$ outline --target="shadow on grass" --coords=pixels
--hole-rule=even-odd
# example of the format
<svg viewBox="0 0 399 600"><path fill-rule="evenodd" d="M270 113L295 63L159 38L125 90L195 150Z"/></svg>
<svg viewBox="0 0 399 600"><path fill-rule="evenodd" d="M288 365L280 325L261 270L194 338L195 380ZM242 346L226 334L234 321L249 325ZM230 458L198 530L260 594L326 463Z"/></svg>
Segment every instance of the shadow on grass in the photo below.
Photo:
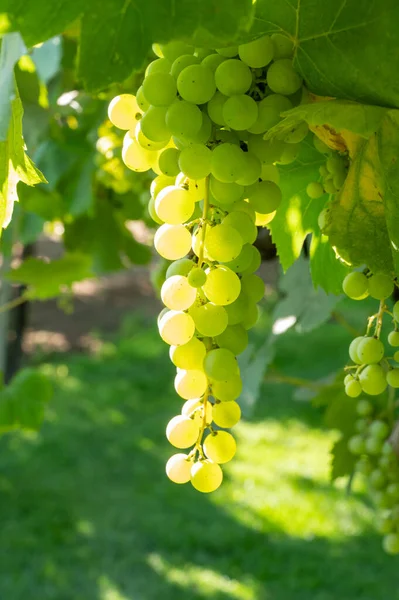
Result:
<svg viewBox="0 0 399 600"><path fill-rule="evenodd" d="M378 537L366 531L363 535L331 540L319 537L295 538L265 518L248 518L245 524L228 513L228 502L235 503L222 490L214 496L199 495L189 486L173 486L164 475L164 463L171 451L164 438L164 425L181 406L172 389L172 369L168 363L166 347L159 342L155 332L137 327L130 338L125 338L115 346L109 344L99 357L73 356L45 368L54 375L57 396L49 410L49 418L39 436L6 436L0 442L0 505L1 523L0 598L7 600L194 600L210 598L216 600L381 600L398 598L396 562L382 554ZM279 412L270 401L267 409L272 419L280 418ZM299 417L306 419L308 407L296 406ZM298 487L311 485L298 477ZM265 419L263 406L256 418ZM284 402L289 403L288 395L283 391ZM327 494L340 492L322 489Z"/></svg>

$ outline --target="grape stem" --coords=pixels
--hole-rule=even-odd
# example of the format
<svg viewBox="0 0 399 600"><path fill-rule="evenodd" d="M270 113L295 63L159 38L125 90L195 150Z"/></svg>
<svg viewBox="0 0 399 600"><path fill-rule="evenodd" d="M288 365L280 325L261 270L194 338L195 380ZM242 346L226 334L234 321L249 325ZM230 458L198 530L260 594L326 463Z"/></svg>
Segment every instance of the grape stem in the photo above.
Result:
<svg viewBox="0 0 399 600"><path fill-rule="evenodd" d="M207 226L207 222L209 206L209 176L207 176L205 181L205 185L204 200L202 217L201 222L202 225L201 230L201 234L199 248L198 263L198 267L201 269L204 258L204 247L206 230Z"/></svg>
<svg viewBox="0 0 399 600"><path fill-rule="evenodd" d="M383 321L383 316L386 309L386 306L384 300L381 300L380 303L379 310L376 316L377 320L377 321L375 329L375 337L379 338L381 334L381 332Z"/></svg>
<svg viewBox="0 0 399 600"><path fill-rule="evenodd" d="M203 452L201 444L204 433L206 427L206 423L207 405L209 396L209 392L208 391L204 394L203 401L203 416L201 425L198 436L197 441L195 445L194 450L198 452L200 459L204 459L205 458Z"/></svg>

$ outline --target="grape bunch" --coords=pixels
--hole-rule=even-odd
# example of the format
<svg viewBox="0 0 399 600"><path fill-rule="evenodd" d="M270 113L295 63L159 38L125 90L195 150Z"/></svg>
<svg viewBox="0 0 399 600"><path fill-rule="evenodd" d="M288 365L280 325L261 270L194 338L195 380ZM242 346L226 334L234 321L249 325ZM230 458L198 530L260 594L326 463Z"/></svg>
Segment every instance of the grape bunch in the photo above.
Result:
<svg viewBox="0 0 399 600"><path fill-rule="evenodd" d="M346 276L343 282L343 289L347 296L355 300L361 300L369 296L380 301L378 312L369 317L365 336L357 336L349 345L349 356L354 364L346 367L347 373L344 380L345 392L349 397L358 398L362 393L377 397L374 403L367 399L359 399L356 406L359 417L355 424L357 433L348 440L349 451L359 458L355 469L367 478L371 494L377 509L381 512L378 526L383 536L383 547L388 554L399 554L399 463L394 441L396 410L394 395L389 395L387 400L379 396L390 386L392 392L399 387L399 351L394 349L399 347L399 302L395 302L392 313L386 305L386 301L393 293L395 284L391 278L384 274L367 274L359 272L352 272ZM393 348L393 356L386 356L386 348L381 339L383 320L385 315L389 316L394 324L387 338L388 345Z"/></svg>
<svg viewBox="0 0 399 600"><path fill-rule="evenodd" d="M306 190L308 196L312 199L318 199L325 194L334 194L340 191L345 182L349 166L348 156L344 153L332 152L331 148L315 135L313 141L315 148L321 153L327 155L325 163L319 167L319 172L321 181L313 181L308 184Z"/></svg>

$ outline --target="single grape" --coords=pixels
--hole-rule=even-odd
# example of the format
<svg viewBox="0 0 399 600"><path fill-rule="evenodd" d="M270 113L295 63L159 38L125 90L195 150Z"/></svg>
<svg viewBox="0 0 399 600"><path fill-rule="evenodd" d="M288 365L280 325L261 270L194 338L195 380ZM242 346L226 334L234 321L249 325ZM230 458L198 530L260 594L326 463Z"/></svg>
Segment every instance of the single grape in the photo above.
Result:
<svg viewBox="0 0 399 600"><path fill-rule="evenodd" d="M159 332L162 339L170 345L175 345L177 346L186 344L193 338L195 331L195 324L193 319L188 313L177 311L167 311L161 318L159 322Z"/></svg>
<svg viewBox="0 0 399 600"><path fill-rule="evenodd" d="M377 420L370 424L369 431L370 436L375 437L379 439L384 439L388 436L389 432L389 427L385 422L380 420Z"/></svg>
<svg viewBox="0 0 399 600"><path fill-rule="evenodd" d="M163 175L158 175L151 183L150 189L151 195L154 199L155 199L160 191L166 187L174 184L174 178Z"/></svg>
<svg viewBox="0 0 399 600"><path fill-rule="evenodd" d="M386 553L391 555L395 555L399 554L399 534L397 533L390 533L383 538L383 548Z"/></svg>
<svg viewBox="0 0 399 600"><path fill-rule="evenodd" d="M394 388L399 388L399 368L395 368L387 372L386 378L388 385L389 385Z"/></svg>
<svg viewBox="0 0 399 600"><path fill-rule="evenodd" d="M225 61L218 66L215 72L215 80L217 89L226 96L231 96L245 94L249 89L252 83L252 74L250 68L245 64L239 60L235 59L231 59Z"/></svg>
<svg viewBox="0 0 399 600"><path fill-rule="evenodd" d="M176 176L180 171L178 159L180 154L179 150L172 148L167 148L161 152L159 156L158 163L160 169L162 173L170 177Z"/></svg>
<svg viewBox="0 0 399 600"><path fill-rule="evenodd" d="M233 353L229 350L225 348L218 348L209 351L204 360L204 370L207 376L212 380L222 381L228 379L238 373L238 366L237 361Z"/></svg>
<svg viewBox="0 0 399 600"><path fill-rule="evenodd" d="M226 329L228 322L227 312L223 306L219 306L211 302L205 304L198 307L195 307L189 312L194 320L198 332L202 335L208 337L213 337L221 334Z"/></svg>
<svg viewBox="0 0 399 600"><path fill-rule="evenodd" d="M265 132L277 124L282 119L281 114L291 109L293 105L289 99L282 95L278 94L272 94L258 102L258 117L254 125L248 128L249 132L255 134L259 134Z"/></svg>
<svg viewBox="0 0 399 600"><path fill-rule="evenodd" d="M384 300L392 295L394 288L394 284L392 280L388 275L382 274L376 274L371 276L368 282L369 293L371 297L380 300Z"/></svg>
<svg viewBox="0 0 399 600"><path fill-rule="evenodd" d="M188 276L189 272L190 272L194 265L193 261L187 258L182 258L171 263L168 268L166 272L166 278L170 277L174 275L179 275Z"/></svg>
<svg viewBox="0 0 399 600"><path fill-rule="evenodd" d="M249 96L244 94L240 95L236 95L229 98L225 101L222 107L222 113L225 124L232 129L237 130L244 130L248 129L255 124L258 116L258 110L257 103Z"/></svg>
<svg viewBox="0 0 399 600"><path fill-rule="evenodd" d="M199 425L193 420L187 417L179 415L172 418L169 422L166 429L166 436L169 442L174 446L178 448L187 448L193 445L197 440L199 433Z"/></svg>
<svg viewBox="0 0 399 600"><path fill-rule="evenodd" d="M362 388L364 392L370 395L378 395L384 392L387 386L387 382L385 373L381 366L376 364L371 364L364 369L360 374L359 378Z"/></svg>
<svg viewBox="0 0 399 600"><path fill-rule="evenodd" d="M391 331L388 336L388 342L391 346L395 347L399 347L399 331Z"/></svg>
<svg viewBox="0 0 399 600"><path fill-rule="evenodd" d="M274 33L271 38L273 44L274 54L274 60L285 58L290 58L294 51L294 43L292 39L283 34L278 33Z"/></svg>
<svg viewBox="0 0 399 600"><path fill-rule="evenodd" d="M212 153L211 168L211 172L214 177L220 181L226 183L234 183L244 175L246 163L243 151L236 145L229 143L223 143L215 147Z"/></svg>
<svg viewBox="0 0 399 600"><path fill-rule="evenodd" d="M207 280L203 288L204 293L209 300L215 304L225 306L235 301L239 296L241 288L241 284L239 279L236 274L225 266L219 266L215 268L207 270Z"/></svg>
<svg viewBox="0 0 399 600"><path fill-rule="evenodd" d="M206 274L202 269L198 267L194 267L190 272L188 275L188 282L193 288L197 288L201 287L205 284L206 280Z"/></svg>
<svg viewBox="0 0 399 600"><path fill-rule="evenodd" d="M322 154L328 154L331 150L328 145L323 142L317 135L314 135L313 140L313 144L316 150ZM320 174L323 176L327 176L328 171L326 167L323 165L320 169Z"/></svg>
<svg viewBox="0 0 399 600"><path fill-rule="evenodd" d="M221 204L230 204L237 201L241 199L244 193L244 187L235 183L224 183L211 176L210 179L210 191L213 197Z"/></svg>
<svg viewBox="0 0 399 600"><path fill-rule="evenodd" d="M328 179L327 179L323 181L324 189L325 193L331 194L335 194L337 191L337 189L334 184L332 178Z"/></svg>
<svg viewBox="0 0 399 600"><path fill-rule="evenodd" d="M199 64L200 60L198 57L191 54L183 54L176 58L171 66L170 70L170 74L176 79L177 79L182 70L187 67L194 64Z"/></svg>
<svg viewBox="0 0 399 600"><path fill-rule="evenodd" d="M142 86L140 86L137 91L136 94L136 100L139 107L142 112L147 111L150 106L149 102L147 100L144 95Z"/></svg>
<svg viewBox="0 0 399 600"><path fill-rule="evenodd" d="M312 199L317 199L321 197L324 193L324 190L322 185L318 182L312 182L307 185L306 191L308 196Z"/></svg>
<svg viewBox="0 0 399 600"><path fill-rule="evenodd" d="M140 122L141 132L150 140L156 142L160 142L164 140L169 140L171 133L166 123L166 119L167 107L163 106L150 106L143 116Z"/></svg>
<svg viewBox="0 0 399 600"><path fill-rule="evenodd" d="M369 478L369 482L372 488L376 489L374 490L379 490L386 486L386 479L383 472L379 469L375 469L370 475Z"/></svg>
<svg viewBox="0 0 399 600"><path fill-rule="evenodd" d="M364 339L360 341L357 347L357 355L362 364L371 364L380 362L384 355L384 346L382 342L378 339L369 337L365 337Z"/></svg>
<svg viewBox="0 0 399 600"><path fill-rule="evenodd" d="M188 459L188 455L182 453L178 453L170 457L166 464L166 473L168 478L175 483L179 484L183 484L190 481L191 475L191 471L192 463L190 459Z"/></svg>
<svg viewBox="0 0 399 600"><path fill-rule="evenodd" d="M182 100L178 100L169 106L165 118L165 122L172 135L178 137L186 137L190 138L196 135L200 131L203 121L203 117L200 109L194 104Z"/></svg>
<svg viewBox="0 0 399 600"><path fill-rule="evenodd" d="M253 259L253 255L252 250L254 247L247 243L243 245L240 253L234 260L223 263L233 271L237 273L242 273L249 268L251 263Z"/></svg>
<svg viewBox="0 0 399 600"><path fill-rule="evenodd" d="M159 44L157 50L156 54L166 58L171 62L174 62L179 56L193 53L193 47L181 41L172 41L166 44ZM153 49L154 51L154 45Z"/></svg>
<svg viewBox="0 0 399 600"><path fill-rule="evenodd" d="M108 109L108 117L112 124L118 128L124 130L134 130L138 120L141 116L142 112L138 104L135 96L131 94L121 94L121 95L114 97L110 103Z"/></svg>
<svg viewBox="0 0 399 600"><path fill-rule="evenodd" d="M355 379L353 375L350 373L349 373L345 376L344 381L344 385L345 385L351 381L353 381Z"/></svg>
<svg viewBox="0 0 399 600"><path fill-rule="evenodd" d="M204 343L194 336L190 341L183 345L170 347L169 355L172 362L178 368L186 370L201 370L206 353L206 349Z"/></svg>
<svg viewBox="0 0 399 600"><path fill-rule="evenodd" d="M345 161L341 156L337 155L333 155L328 158L326 162L326 166L328 171L331 175L336 175L336 174L344 172L345 168Z"/></svg>
<svg viewBox="0 0 399 600"><path fill-rule="evenodd" d="M128 168L136 172L144 172L149 170L154 164L157 157L156 153L144 149L136 140L126 136L122 151L122 160Z"/></svg>
<svg viewBox="0 0 399 600"><path fill-rule="evenodd" d="M357 300L361 300L367 297L369 293L368 286L368 279L363 273L355 272L350 273L344 278L342 286L344 292L349 298Z"/></svg>
<svg viewBox="0 0 399 600"><path fill-rule="evenodd" d="M226 60L226 57L222 56L218 54L210 54L202 60L202 65L207 67L208 68L214 73L219 65Z"/></svg>
<svg viewBox="0 0 399 600"><path fill-rule="evenodd" d="M206 392L208 385L207 377L203 371L198 369L196 370L180 370L175 377L175 389L178 395L186 400L201 397Z"/></svg>
<svg viewBox="0 0 399 600"><path fill-rule="evenodd" d="M294 94L302 85L302 78L294 71L291 59L279 59L272 63L267 72L267 83L271 90L277 94L288 95Z"/></svg>
<svg viewBox="0 0 399 600"><path fill-rule="evenodd" d="M279 206L282 200L282 193L278 185L271 181L262 181L254 185L254 188L248 196L248 200L255 210L257 212L261 214L267 214L276 210Z"/></svg>
<svg viewBox="0 0 399 600"><path fill-rule="evenodd" d="M259 310L257 304L250 302L247 306L246 310L242 317L241 322L244 327L248 330L253 328L257 322L259 318Z"/></svg>
<svg viewBox="0 0 399 600"><path fill-rule="evenodd" d="M359 396L362 392L362 388L360 382L356 380L353 380L348 382L345 386L345 393L350 397L355 398Z"/></svg>
<svg viewBox="0 0 399 600"><path fill-rule="evenodd" d="M177 80L177 88L180 95L184 100L197 104L203 104L209 101L216 91L215 78L214 74L208 67L201 65L191 65L183 69L180 73Z"/></svg>
<svg viewBox="0 0 399 600"><path fill-rule="evenodd" d="M175 186L168 186L159 193L155 201L155 209L157 214L161 220L170 225L178 225L189 220L194 211L195 205L191 195L188 191L183 188Z"/></svg>
<svg viewBox="0 0 399 600"><path fill-rule="evenodd" d="M207 253L215 260L219 262L227 262L232 260L240 254L243 243L240 233L233 227L224 223L213 227L207 230L205 241L205 248Z"/></svg>
<svg viewBox="0 0 399 600"><path fill-rule="evenodd" d="M336 189L339 190L342 188L345 183L346 179L346 173L339 173L333 176L333 183Z"/></svg>
<svg viewBox="0 0 399 600"><path fill-rule="evenodd" d="M348 444L348 448L351 453L355 455L360 455L364 453L365 449L365 443L363 437L359 435L357 435L350 438Z"/></svg>
<svg viewBox="0 0 399 600"><path fill-rule="evenodd" d="M222 402L228 402L236 400L240 395L242 391L242 380L240 375L236 375L224 381L213 381L211 385L212 385L212 392L213 396Z"/></svg>
<svg viewBox="0 0 399 600"><path fill-rule="evenodd" d="M198 180L205 178L211 171L212 151L203 144L194 144L183 149L179 157L179 165L180 169L185 175L191 179Z"/></svg>
<svg viewBox="0 0 399 600"><path fill-rule="evenodd" d="M235 325L231 325L226 328L223 333L222 333L214 338L219 347L227 349L233 353L236 356L240 354L245 350L248 345L248 334L245 328L240 324Z"/></svg>
<svg viewBox="0 0 399 600"><path fill-rule="evenodd" d="M134 132L134 137L141 147L145 149L153 152L164 148L169 144L169 139L164 140L156 142L148 139L143 133L141 129L141 122L139 121L136 125ZM131 137L131 132L129 132L129 136Z"/></svg>
<svg viewBox="0 0 399 600"><path fill-rule="evenodd" d="M240 407L238 403L234 401L221 403L220 401L213 406L213 420L218 427L226 428L230 428L237 424L241 417L241 411Z"/></svg>
<svg viewBox="0 0 399 600"><path fill-rule="evenodd" d="M257 182L262 175L262 169L263 167L261 162L257 156L251 152L242 153L243 155L245 165L244 168L244 172L239 179L235 182L241 186L249 186ZM264 178L267 179L267 177Z"/></svg>
<svg viewBox="0 0 399 600"><path fill-rule="evenodd" d="M395 321L399 322L399 301L396 301L393 307L393 314Z"/></svg>
<svg viewBox="0 0 399 600"><path fill-rule="evenodd" d="M241 200L239 201L234 203L233 206L233 212L243 212L249 216L253 223L254 222L255 222L256 217L256 213L252 206L251 206L247 200Z"/></svg>
<svg viewBox="0 0 399 600"><path fill-rule="evenodd" d="M156 231L154 239L154 245L157 252L164 258L170 260L174 260L182 258L191 250L191 236L188 230L182 225L176 225L164 224Z"/></svg>
<svg viewBox="0 0 399 600"><path fill-rule="evenodd" d="M196 301L196 290L189 283L186 277L179 275L174 275L174 276L167 278L163 284L161 290L161 298L164 305L170 309L173 310L179 311L188 309Z"/></svg>
<svg viewBox="0 0 399 600"><path fill-rule="evenodd" d="M223 107L229 97L221 93L222 92L217 91L208 103L207 106L207 111L210 118L215 124L222 126L226 126L226 124L223 113Z"/></svg>
<svg viewBox="0 0 399 600"><path fill-rule="evenodd" d="M222 224L233 228L238 232L241 237L243 244L248 243L253 244L256 239L257 235L257 230L254 222L249 214L241 211L242 210L233 210L223 219Z"/></svg>
<svg viewBox="0 0 399 600"><path fill-rule="evenodd" d="M196 490L206 494L214 491L220 487L223 479L223 472L219 465L209 460L203 460L194 464L191 470L191 483Z"/></svg>
<svg viewBox="0 0 399 600"><path fill-rule="evenodd" d="M274 50L272 39L268 36L264 36L248 43L238 46L238 53L241 60L250 67L254 69L265 67L266 65L270 63L273 58Z"/></svg>
<svg viewBox="0 0 399 600"><path fill-rule="evenodd" d="M234 438L230 433L223 431L219 431L208 435L203 444L204 452L208 459L212 460L213 462L221 464L229 462L234 456L236 452L236 443Z"/></svg>
<svg viewBox="0 0 399 600"><path fill-rule="evenodd" d="M149 75L145 78L142 86L145 97L152 106L168 106L175 100L177 91L175 80L169 73L158 72Z"/></svg>
<svg viewBox="0 0 399 600"><path fill-rule="evenodd" d="M194 201L195 202L199 202L197 201L203 200L205 192L205 179L198 180L194 180L186 177L182 172L176 178L175 182L177 186L180 186L188 190Z"/></svg>
<svg viewBox="0 0 399 600"><path fill-rule="evenodd" d="M362 416L370 416L373 412L373 405L367 400L362 400L357 403L356 409L358 414Z"/></svg>
<svg viewBox="0 0 399 600"><path fill-rule="evenodd" d="M349 347L349 356L354 363L358 364L362 364L362 362L359 357L358 354L358 347L360 343L361 342L365 339L363 335L358 337L354 338Z"/></svg>

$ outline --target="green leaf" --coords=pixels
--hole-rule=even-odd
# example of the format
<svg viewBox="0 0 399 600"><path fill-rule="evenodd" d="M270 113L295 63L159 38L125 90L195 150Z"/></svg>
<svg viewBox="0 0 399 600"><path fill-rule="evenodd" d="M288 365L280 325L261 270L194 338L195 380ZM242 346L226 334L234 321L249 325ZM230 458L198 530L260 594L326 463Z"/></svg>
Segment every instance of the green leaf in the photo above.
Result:
<svg viewBox="0 0 399 600"><path fill-rule="evenodd" d="M356 457L349 451L348 444L348 437L340 437L334 444L331 450L332 461L331 462L331 480L334 481L338 478L350 476L353 472L356 462Z"/></svg>
<svg viewBox="0 0 399 600"><path fill-rule="evenodd" d="M399 81L396 75L399 69L399 55L397 51L399 44L399 4L394 0L381 0L377 3L366 0L347 0L341 3L334 0L324 0L321 4L312 0L294 0L294 2L276 2L272 0L257 0L256 5L256 16L254 22L253 33L261 33L286 32L294 41L296 45L294 65L304 77L307 87L318 95L335 97L384 106L399 107Z"/></svg>
<svg viewBox="0 0 399 600"><path fill-rule="evenodd" d="M27 297L31 299L36 299L43 300L60 295L64 288L69 288L74 282L93 277L93 273L91 269L91 257L80 254L65 254L61 259L45 262L43 259L31 258L26 259L21 265L7 274L7 278L12 281L22 283L28 286Z"/></svg>
<svg viewBox="0 0 399 600"><path fill-rule="evenodd" d="M325 292L338 295L342 293L342 282L345 276L349 273L350 269L345 264L338 260L327 236L315 231L312 235L312 239L310 247L310 268L313 283L315 287L320 286Z"/></svg>
<svg viewBox="0 0 399 600"><path fill-rule="evenodd" d="M1 92L0 109L0 142L6 141L12 112L11 103L15 98L14 67L18 60L26 51L22 38L18 33L11 33L3 37L1 45L0 58L0 88Z"/></svg>
<svg viewBox="0 0 399 600"><path fill-rule="evenodd" d="M42 424L46 404L51 400L53 393L52 385L47 377L32 368L26 368L19 371L7 387L0 389L0 432L4 432L19 428L30 430L38 430Z"/></svg>
<svg viewBox="0 0 399 600"><path fill-rule="evenodd" d="M79 164L78 168L74 168L73 175L65 187L63 198L67 205L69 214L75 216L90 212L93 202L93 177L95 169L95 165L91 151L84 161Z"/></svg>

